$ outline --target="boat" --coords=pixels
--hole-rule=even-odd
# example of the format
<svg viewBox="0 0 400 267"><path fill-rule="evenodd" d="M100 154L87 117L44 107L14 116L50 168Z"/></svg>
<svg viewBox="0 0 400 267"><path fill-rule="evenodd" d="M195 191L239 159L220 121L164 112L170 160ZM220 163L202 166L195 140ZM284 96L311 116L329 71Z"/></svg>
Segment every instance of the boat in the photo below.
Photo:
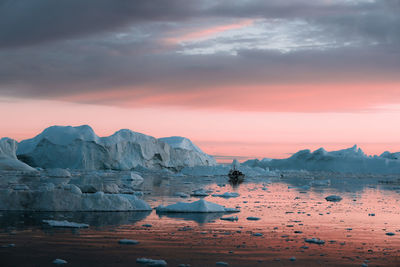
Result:
<svg viewBox="0 0 400 267"><path fill-rule="evenodd" d="M242 172L238 170L239 165L240 165L238 161L235 159L234 161L233 159L232 167L229 172L228 174L229 180L230 183L234 184L238 184L243 182L245 177L245 176Z"/></svg>

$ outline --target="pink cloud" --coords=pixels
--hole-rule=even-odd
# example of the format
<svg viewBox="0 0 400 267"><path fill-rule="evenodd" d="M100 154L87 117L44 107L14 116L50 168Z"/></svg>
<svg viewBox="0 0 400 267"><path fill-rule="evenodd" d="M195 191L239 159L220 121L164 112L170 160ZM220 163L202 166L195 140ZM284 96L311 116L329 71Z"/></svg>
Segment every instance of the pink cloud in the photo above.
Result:
<svg viewBox="0 0 400 267"><path fill-rule="evenodd" d="M175 44L184 42L188 42L198 40L209 38L223 32L242 28L249 26L253 24L255 20L253 19L246 19L240 21L236 23L222 25L210 27L205 29L202 29L186 33L176 37L171 37L164 40L168 43Z"/></svg>
<svg viewBox="0 0 400 267"><path fill-rule="evenodd" d="M277 85L237 85L214 87L205 87L187 91L183 90L163 90L158 87L128 88L117 88L106 91L78 94L62 98L67 101L89 103L96 103L126 107L177 106L195 109L228 110L245 111L270 112L364 112L383 105L400 103L400 84L396 83L364 83L359 84L299 84Z"/></svg>

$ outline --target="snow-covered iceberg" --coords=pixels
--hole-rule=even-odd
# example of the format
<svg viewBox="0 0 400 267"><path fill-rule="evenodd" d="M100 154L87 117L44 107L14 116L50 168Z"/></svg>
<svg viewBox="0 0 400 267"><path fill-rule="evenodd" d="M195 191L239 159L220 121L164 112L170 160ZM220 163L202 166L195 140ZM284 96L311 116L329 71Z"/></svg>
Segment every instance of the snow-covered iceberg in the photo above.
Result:
<svg viewBox="0 0 400 267"><path fill-rule="evenodd" d="M17 147L17 143L15 140L8 138L1 138L0 141L0 170L13 171L35 171L33 168L17 159L16 152Z"/></svg>
<svg viewBox="0 0 400 267"><path fill-rule="evenodd" d="M294 154L290 157L286 159L271 159L259 161L260 160L249 160L242 164L251 167L256 167L267 168L273 170L297 170L320 171L324 171L348 173L384 173L388 174L393 173L400 173L400 161L397 159L398 153L385 152L380 156L368 156L359 148L356 145L351 148L329 152L322 148L318 149L313 152L309 150L302 150Z"/></svg>
<svg viewBox="0 0 400 267"><path fill-rule="evenodd" d="M188 166L211 166L216 164L214 158L204 153L189 140L185 138L164 138L160 140L150 136L124 129L118 131L112 135L107 137L101 137L97 136L91 127L87 125L77 127L67 126L53 126L46 129L34 138L22 141L18 144L17 154L18 158L31 166L46 168L62 168L94 170L110 169L119 170L130 170L140 166L149 169L160 169L164 168L168 169L179 170Z"/></svg>

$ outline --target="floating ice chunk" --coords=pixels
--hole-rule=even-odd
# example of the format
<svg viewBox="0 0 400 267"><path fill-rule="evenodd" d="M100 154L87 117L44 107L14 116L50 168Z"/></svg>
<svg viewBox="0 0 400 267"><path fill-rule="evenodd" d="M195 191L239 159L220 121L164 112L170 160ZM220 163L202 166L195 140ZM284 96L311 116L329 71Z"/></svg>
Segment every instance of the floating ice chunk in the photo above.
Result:
<svg viewBox="0 0 400 267"><path fill-rule="evenodd" d="M316 244L320 245L325 244L325 241L320 239L315 238L311 238L309 239L305 239L305 242L309 243Z"/></svg>
<svg viewBox="0 0 400 267"><path fill-rule="evenodd" d="M145 258L138 258L137 257L136 262L142 264L147 264L145 265L154 267L158 266L165 266L167 265L166 261L162 260L156 260Z"/></svg>
<svg viewBox="0 0 400 267"><path fill-rule="evenodd" d="M67 261L62 259L55 259L53 262L53 264L59 265L63 264L67 264Z"/></svg>
<svg viewBox="0 0 400 267"><path fill-rule="evenodd" d="M224 206L218 205L218 204L206 201L204 199L200 199L200 200L190 203L186 203L180 202L167 206L163 206L161 205L156 208L157 213L158 212L187 212L191 213L191 212L195 213L216 212L226 212L226 210Z"/></svg>
<svg viewBox="0 0 400 267"><path fill-rule="evenodd" d="M335 195L329 195L331 196L327 196L325 199L328 201L334 202L338 202L342 200L342 197Z"/></svg>
<svg viewBox="0 0 400 267"><path fill-rule="evenodd" d="M119 244L130 245L135 245L139 243L137 240L122 239L118 241Z"/></svg>
<svg viewBox="0 0 400 267"><path fill-rule="evenodd" d="M80 223L71 222L64 220L65 221L49 220L43 220L43 222L48 224L49 225L53 227L58 227L75 228L86 228L90 226L88 224Z"/></svg>
<svg viewBox="0 0 400 267"><path fill-rule="evenodd" d="M238 217L236 216L231 216L229 217L221 217L220 220L233 221L238 221Z"/></svg>
<svg viewBox="0 0 400 267"><path fill-rule="evenodd" d="M193 196L197 196L202 197L209 196L209 192L208 194L207 191L203 189L197 189L196 191L195 189L191 195Z"/></svg>
<svg viewBox="0 0 400 267"><path fill-rule="evenodd" d="M214 194L211 196L215 197L230 198L234 198L240 196L240 194L235 192L226 192L222 194Z"/></svg>
<svg viewBox="0 0 400 267"><path fill-rule="evenodd" d="M245 219L253 221L260 220L260 218L259 217L255 217L249 216L251 217L248 217Z"/></svg>
<svg viewBox="0 0 400 267"><path fill-rule="evenodd" d="M181 192L177 192L173 195L183 198L187 198L190 196L188 194Z"/></svg>

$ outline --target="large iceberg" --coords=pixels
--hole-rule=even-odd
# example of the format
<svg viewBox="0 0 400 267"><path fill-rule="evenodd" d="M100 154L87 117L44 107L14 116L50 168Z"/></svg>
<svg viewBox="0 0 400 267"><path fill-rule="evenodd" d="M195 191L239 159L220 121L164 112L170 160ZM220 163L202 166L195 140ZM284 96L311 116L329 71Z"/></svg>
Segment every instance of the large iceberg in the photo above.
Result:
<svg viewBox="0 0 400 267"><path fill-rule="evenodd" d="M35 171L33 168L22 162L17 159L16 153L17 143L15 140L8 138L4 138L0 139L0 170L13 171Z"/></svg>
<svg viewBox="0 0 400 267"><path fill-rule="evenodd" d="M160 140L150 136L125 129L118 131L112 135L107 137L98 137L90 126L84 125L79 127L65 126L53 126L46 129L42 133L31 139L25 140L19 143L17 153L18 158L31 166L46 168L63 168L93 170L105 169L122 170L130 170L140 166L150 169L160 169L165 168L175 170L179 170L185 167L198 166L211 166L216 164L214 158L204 153L187 139L182 137L182 143L188 144L185 146L177 146L167 144L176 138L165 138Z"/></svg>
<svg viewBox="0 0 400 267"><path fill-rule="evenodd" d="M367 156L361 149L354 145L353 147L341 150L328 152L323 148L321 148L312 152L309 150L302 150L294 154L290 157L286 159L271 159L259 161L258 159L246 161L243 165L255 168L254 167L268 168L272 170L297 170L320 171L325 171L347 173L384 173L388 174L393 173L400 173L400 161L397 157L399 153L384 152L381 156Z"/></svg>
<svg viewBox="0 0 400 267"><path fill-rule="evenodd" d="M102 192L98 192L90 194L82 192L76 185L70 184L63 184L56 186L51 183L41 184L40 188L31 189L26 186L24 187L0 189L0 210L29 211L148 211L152 209L146 202L138 198L134 195L126 194L106 194Z"/></svg>

